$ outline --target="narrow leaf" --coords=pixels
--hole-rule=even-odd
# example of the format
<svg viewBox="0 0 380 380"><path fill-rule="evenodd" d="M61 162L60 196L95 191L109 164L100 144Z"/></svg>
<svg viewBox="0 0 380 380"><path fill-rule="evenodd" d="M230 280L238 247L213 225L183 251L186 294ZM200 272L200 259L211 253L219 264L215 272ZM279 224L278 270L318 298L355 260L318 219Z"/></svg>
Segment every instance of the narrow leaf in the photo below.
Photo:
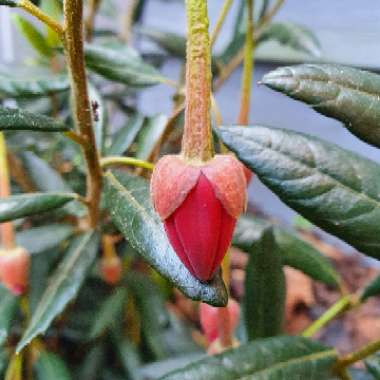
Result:
<svg viewBox="0 0 380 380"><path fill-rule="evenodd" d="M18 5L18 1L16 0L0 0L0 5L3 5L11 7L17 7Z"/></svg>
<svg viewBox="0 0 380 380"><path fill-rule="evenodd" d="M33 24L23 17L18 14L13 15L13 19L17 27L33 48L42 56L47 57L52 57L53 51L49 45L48 45L47 41L44 36Z"/></svg>
<svg viewBox="0 0 380 380"><path fill-rule="evenodd" d="M55 132L62 131L66 131L70 129L68 125L66 125L58 120L42 115L33 113L19 109L15 109L0 107L0 130L21 130L40 131Z"/></svg>
<svg viewBox="0 0 380 380"><path fill-rule="evenodd" d="M276 337L278 338L261 339L222 354L207 357L187 366L183 369L177 370L161 378L161 380L182 380L186 379L209 380L293 380L299 379L316 380L330 380L337 379L332 373L332 368L337 358L337 354L335 350L326 347L316 342L299 337Z"/></svg>
<svg viewBox="0 0 380 380"><path fill-rule="evenodd" d="M244 310L245 322L249 340L265 337L270 337L280 334L282 330L284 309L285 305L285 279L283 270L281 257L275 242L272 229L268 229L263 234L262 238L253 244L250 251L250 258L246 268Z"/></svg>
<svg viewBox="0 0 380 380"><path fill-rule="evenodd" d="M72 378L67 367L64 362L60 357L53 353L44 352L39 355L37 362L36 360L35 367L37 380L71 380Z"/></svg>
<svg viewBox="0 0 380 380"><path fill-rule="evenodd" d="M58 93L69 90L69 81L67 76L59 75L53 75L45 73L30 71L25 72L25 70L21 71L16 68L12 68L13 71L5 70L0 66L0 99L5 98L33 98L39 96L46 96L56 93Z"/></svg>
<svg viewBox="0 0 380 380"><path fill-rule="evenodd" d="M86 64L89 69L106 78L112 81L119 82L129 86L140 87L152 86L164 81L165 79L154 67L144 62L137 54L134 50L123 47L123 49L97 45L85 45L85 54Z"/></svg>
<svg viewBox="0 0 380 380"><path fill-rule="evenodd" d="M371 375L373 376L374 380L380 380L380 354L376 354L372 356L365 360L365 364L366 368Z"/></svg>
<svg viewBox="0 0 380 380"><path fill-rule="evenodd" d="M316 57L321 56L320 44L313 32L309 29L303 26L290 22L281 22L276 23L271 23L262 33L257 43L261 43L270 40L275 40L281 44L292 48L298 51L301 51Z"/></svg>
<svg viewBox="0 0 380 380"><path fill-rule="evenodd" d="M8 290L1 286L0 289L0 346L3 346L8 336L8 333L16 311L18 302L18 298L10 293Z"/></svg>
<svg viewBox="0 0 380 380"><path fill-rule="evenodd" d="M129 379L134 380L141 380L141 377L139 373L139 369L141 366L141 360L139 356L139 352L134 344L126 339L127 338L122 339L118 338L119 339L115 339L116 350L118 354L121 364Z"/></svg>
<svg viewBox="0 0 380 380"><path fill-rule="evenodd" d="M137 158L145 160L149 159L154 149L162 137L166 127L168 119L165 115L159 114L152 117L147 118L141 131L138 137L138 148L136 154Z"/></svg>
<svg viewBox="0 0 380 380"><path fill-rule="evenodd" d="M57 208L58 208L71 201L77 198L77 194L63 193L52 193L34 193L23 195L16 195L0 199L0 222L3 222L37 214Z"/></svg>
<svg viewBox="0 0 380 380"><path fill-rule="evenodd" d="M361 302L365 302L368 298L379 295L380 293L380 275L368 283L364 289L361 294L360 297Z"/></svg>
<svg viewBox="0 0 380 380"><path fill-rule="evenodd" d="M95 339L102 335L108 328L113 326L116 321L120 321L123 317L122 315L123 307L126 301L127 296L127 292L125 288L117 288L114 293L103 302L95 318L94 319L94 323L92 327L89 335L90 339Z"/></svg>
<svg viewBox="0 0 380 380"><path fill-rule="evenodd" d="M118 156L126 152L133 142L143 126L144 122L144 117L137 113L130 117L130 118L125 126L115 133L112 139L113 141L111 146L108 151L108 155L114 155Z"/></svg>
<svg viewBox="0 0 380 380"><path fill-rule="evenodd" d="M380 259L380 181L380 166L374 162L320 139L291 131L265 127L255 126L254 128L234 127L223 127L218 130L223 141L248 166L259 176L261 180L287 204L315 224L342 239L367 255Z"/></svg>
<svg viewBox="0 0 380 380"><path fill-rule="evenodd" d="M45 332L48 328L53 320L63 311L65 307L76 295L84 280L88 270L92 264L97 254L99 238L96 232L89 232L74 239L69 247L65 257L50 278L49 285L45 291L16 349L18 353L36 336Z"/></svg>
<svg viewBox="0 0 380 380"><path fill-rule="evenodd" d="M225 288L219 276L214 279L212 283L202 283L191 275L177 257L166 236L162 224L153 209L150 202L148 182L140 178L119 173L116 176L109 171L105 176L105 198L112 220L132 246L163 276L169 280L190 298L203 301L218 306L225 305L227 301L227 296Z"/></svg>
<svg viewBox="0 0 380 380"><path fill-rule="evenodd" d="M37 254L54 248L59 245L63 241L68 239L74 232L74 227L70 225L66 224L51 224L47 226L36 227L25 230L17 233L16 237L16 241L18 245L25 247L29 253L33 254Z"/></svg>
<svg viewBox="0 0 380 380"><path fill-rule="evenodd" d="M364 141L380 148L380 76L372 73L339 65L325 64L310 64L279 68L265 75L262 80L264 84L273 89L310 105L313 109L322 114L336 119L342 122L349 131Z"/></svg>

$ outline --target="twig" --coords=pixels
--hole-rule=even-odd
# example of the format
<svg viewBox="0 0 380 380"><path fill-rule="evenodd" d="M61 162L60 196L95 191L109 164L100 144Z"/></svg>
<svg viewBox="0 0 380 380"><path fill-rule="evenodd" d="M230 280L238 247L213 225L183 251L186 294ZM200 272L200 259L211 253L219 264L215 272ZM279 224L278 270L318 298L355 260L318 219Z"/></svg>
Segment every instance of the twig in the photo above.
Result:
<svg viewBox="0 0 380 380"><path fill-rule="evenodd" d="M233 0L225 0L221 11L215 26L212 32L211 31L210 42L211 47L213 46L217 38L224 23L226 17L230 9L233 2Z"/></svg>
<svg viewBox="0 0 380 380"><path fill-rule="evenodd" d="M152 163L142 160L131 157L111 156L110 157L102 158L100 162L101 167L104 168L114 165L125 165L143 168L146 169L153 170L154 166Z"/></svg>
<svg viewBox="0 0 380 380"><path fill-rule="evenodd" d="M92 40L95 22L96 15L100 6L101 2L101 0L89 0L88 3L88 13L85 22L86 38L87 42Z"/></svg>
<svg viewBox="0 0 380 380"><path fill-rule="evenodd" d="M340 369L346 368L353 364L366 358L374 354L379 351L380 351L380 340L374 342L372 342L356 351L347 355L343 356L343 357L338 359L337 368Z"/></svg>

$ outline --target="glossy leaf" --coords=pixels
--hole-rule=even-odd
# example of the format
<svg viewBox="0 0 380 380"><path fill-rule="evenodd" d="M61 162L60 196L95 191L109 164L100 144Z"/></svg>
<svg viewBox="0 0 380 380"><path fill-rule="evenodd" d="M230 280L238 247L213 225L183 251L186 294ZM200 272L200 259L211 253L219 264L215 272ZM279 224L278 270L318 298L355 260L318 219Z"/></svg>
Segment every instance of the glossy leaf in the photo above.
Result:
<svg viewBox="0 0 380 380"><path fill-rule="evenodd" d="M368 298L379 295L380 293L380 275L379 275L367 284L364 289L360 296L361 303L367 300Z"/></svg>
<svg viewBox="0 0 380 380"><path fill-rule="evenodd" d="M246 269L245 287L244 310L245 323L248 335L250 340L259 338L275 336L281 333L283 325L283 317L285 305L285 279L282 264L282 259L279 251L276 246L273 230L270 228L263 233L260 240L254 243L250 250L250 257Z"/></svg>
<svg viewBox="0 0 380 380"><path fill-rule="evenodd" d="M19 30L27 40L32 47L42 56L47 57L51 57L53 52L51 48L48 44L43 34L30 22L25 18L19 15L13 15L13 19L16 25Z"/></svg>
<svg viewBox="0 0 380 380"><path fill-rule="evenodd" d="M365 360L365 364L366 368L371 375L373 376L374 380L380 380L380 354L376 354L370 357Z"/></svg>
<svg viewBox="0 0 380 380"><path fill-rule="evenodd" d="M142 129L139 134L137 141L138 141L138 148L136 153L136 157L140 159L145 160L149 159L151 155L158 143L162 137L166 127L168 119L165 115L159 114L155 116L150 117L145 120L144 125Z"/></svg>
<svg viewBox="0 0 380 380"><path fill-rule="evenodd" d="M15 314L18 302L18 298L12 294L6 289L2 286L0 286L0 348L4 344L8 336L9 330L14 319L14 314Z"/></svg>
<svg viewBox="0 0 380 380"><path fill-rule="evenodd" d="M36 377L37 380L72 380L69 370L64 362L60 357L53 353L47 352L42 352L35 363Z"/></svg>
<svg viewBox="0 0 380 380"><path fill-rule="evenodd" d="M144 117L140 114L136 113L129 118L127 124L114 134L112 139L113 141L111 146L108 151L108 154L117 156L121 155L126 152L133 142L143 126L144 122Z"/></svg>
<svg viewBox="0 0 380 380"><path fill-rule="evenodd" d="M321 56L320 43L312 31L305 27L291 22L279 22L277 23L271 23L262 33L257 43L261 43L270 40L274 40L282 44L290 47L298 51L301 51L316 57Z"/></svg>
<svg viewBox="0 0 380 380"><path fill-rule="evenodd" d="M261 339L239 347L221 354L204 358L179 370L173 372L161 378L161 380L183 380L187 379L208 380L292 380L298 379L317 380L332 380L337 378L332 374L332 368L337 358L337 354L335 350L326 347L316 342L299 337L275 337L277 338Z"/></svg>
<svg viewBox="0 0 380 380"><path fill-rule="evenodd" d="M94 323L91 329L90 334L90 339L95 339L102 335L103 333L117 321L121 321L122 317L123 305L124 307L127 297L127 292L125 288L117 288L114 293L107 298L102 304L94 320Z"/></svg>
<svg viewBox="0 0 380 380"><path fill-rule="evenodd" d="M150 200L148 183L140 178L116 172L116 176L109 171L105 176L105 200L113 222L133 247L163 276L169 280L190 298L216 305L225 305L227 301L227 296L225 288L219 276L214 279L212 283L202 283L193 277L182 264L169 243L160 220L153 210Z"/></svg>
<svg viewBox="0 0 380 380"><path fill-rule="evenodd" d="M66 131L70 129L68 125L66 125L58 120L42 115L32 113L24 110L0 107L0 130L19 130L42 131L53 132Z"/></svg>
<svg viewBox="0 0 380 380"><path fill-rule="evenodd" d="M46 96L56 93L58 93L69 90L69 81L67 77L62 75L54 75L36 72L26 71L21 71L13 67L11 72L8 68L6 71L3 67L0 67L0 99L5 98L33 98L39 96Z"/></svg>
<svg viewBox="0 0 380 380"><path fill-rule="evenodd" d="M349 131L364 141L380 148L380 76L369 72L343 66L327 64L309 64L279 68L265 75L262 80L264 84L273 89L310 105L313 109L322 114L336 119L342 122Z"/></svg>
<svg viewBox="0 0 380 380"><path fill-rule="evenodd" d="M36 336L43 333L47 330L51 323L64 309L69 302L75 297L85 278L88 270L94 261L98 250L99 239L96 232L89 232L75 238L72 242L64 258L50 278L49 285L46 289L16 349L18 353Z"/></svg>
<svg viewBox="0 0 380 380"><path fill-rule="evenodd" d="M74 232L74 227L70 225L66 224L51 224L46 226L34 227L17 233L16 237L16 241L18 245L25 247L29 253L34 254L41 253L54 248L64 241L68 239Z"/></svg>
<svg viewBox="0 0 380 380"><path fill-rule="evenodd" d="M287 204L315 224L342 239L367 255L380 259L380 226L378 222L380 217L380 166L374 162L325 141L303 134L292 131L256 126L252 128L238 127L223 127L217 130L225 144L249 167L259 176L261 180Z"/></svg>
<svg viewBox="0 0 380 380"><path fill-rule="evenodd" d="M157 70L152 66L144 62L138 54L134 50L125 48L115 47L96 45L85 45L85 54L86 64L89 69L106 78L112 81L119 82L129 86L140 87L152 86L165 81L165 80Z"/></svg>
<svg viewBox="0 0 380 380"><path fill-rule="evenodd" d="M276 246L279 251L284 265L288 265L301 271L315 280L330 286L337 286L340 281L340 277L326 257L325 257L316 249L305 241L294 234L278 225L272 223L266 220L251 216L245 215L239 219L235 230L233 244L249 253L251 247L254 243L262 238L263 232L272 227Z"/></svg>
<svg viewBox="0 0 380 380"><path fill-rule="evenodd" d="M184 59L186 55L186 39L185 37L172 32L164 31L150 27L148 28L141 27L138 29L138 33L154 42L162 48L168 53L172 56Z"/></svg>
<svg viewBox="0 0 380 380"><path fill-rule="evenodd" d="M16 195L0 199L0 222L3 222L37 214L57 208L58 208L71 201L77 198L77 194L65 193L52 193L34 193L23 195Z"/></svg>

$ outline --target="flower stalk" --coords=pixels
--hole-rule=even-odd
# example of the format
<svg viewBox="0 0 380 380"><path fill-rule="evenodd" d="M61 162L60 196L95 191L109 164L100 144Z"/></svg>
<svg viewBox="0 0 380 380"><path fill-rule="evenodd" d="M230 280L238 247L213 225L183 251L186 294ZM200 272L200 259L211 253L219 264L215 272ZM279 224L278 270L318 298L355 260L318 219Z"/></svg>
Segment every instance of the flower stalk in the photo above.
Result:
<svg viewBox="0 0 380 380"><path fill-rule="evenodd" d="M64 47L71 83L71 87L73 102L74 118L78 134L88 143L82 147L87 167L87 190L86 199L89 210L89 221L90 227L95 227L98 221L99 215L99 207L102 181L101 178L101 169L92 126L93 122L88 92L83 50L83 0L65 0L64 5L64 23L65 27L64 40Z"/></svg>
<svg viewBox="0 0 380 380"><path fill-rule="evenodd" d="M218 36L223 25L227 15L232 5L233 1L234 0L225 0L221 11L215 26L211 34L210 41L210 45L213 46Z"/></svg>
<svg viewBox="0 0 380 380"><path fill-rule="evenodd" d="M209 21L208 22L207 2L204 0L186 0L187 19L188 29L187 52L186 81L186 104L184 132L182 146L182 155L187 160L204 162L210 160L214 154L211 129L210 114L211 78L211 62L210 43L208 31Z"/></svg>

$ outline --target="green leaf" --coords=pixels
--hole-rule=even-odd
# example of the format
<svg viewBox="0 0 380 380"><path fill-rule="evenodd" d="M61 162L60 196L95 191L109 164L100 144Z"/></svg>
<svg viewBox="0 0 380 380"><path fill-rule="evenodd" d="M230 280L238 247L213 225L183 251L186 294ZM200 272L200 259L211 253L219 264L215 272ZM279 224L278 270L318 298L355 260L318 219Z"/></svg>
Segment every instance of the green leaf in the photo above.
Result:
<svg viewBox="0 0 380 380"><path fill-rule="evenodd" d="M324 256L312 246L294 234L287 230L266 220L248 215L244 215L238 220L234 235L233 244L245 251L250 252L252 244L261 239L263 234L267 229L272 228L274 235L276 247L280 252L283 264L290 266L301 271L315 280L322 282L329 286L337 286L340 281L340 277L326 257Z"/></svg>
<svg viewBox="0 0 380 380"><path fill-rule="evenodd" d="M22 16L16 14L12 17L18 29L23 35L34 49L42 56L47 57L52 57L53 51L49 45L43 34L30 22Z"/></svg>
<svg viewBox="0 0 380 380"><path fill-rule="evenodd" d="M74 232L74 227L70 225L66 224L51 224L47 226L36 227L25 230L18 232L16 236L16 240L17 244L21 246L26 248L28 252L32 254L36 254L41 253L54 248L64 241L68 239Z"/></svg>
<svg viewBox="0 0 380 380"><path fill-rule="evenodd" d="M89 350L84 359L80 365L79 375L75 378L82 380L93 380L97 378L99 374L105 366L106 354L105 345L101 343L94 346Z"/></svg>
<svg viewBox="0 0 380 380"><path fill-rule="evenodd" d="M34 193L22 195L16 195L0 199L0 222L3 222L37 214L57 208L58 208L71 201L78 198L76 194L66 193L52 193Z"/></svg>
<svg viewBox="0 0 380 380"><path fill-rule="evenodd" d="M50 278L49 285L46 289L21 339L16 348L16 352L20 352L34 338L38 335L43 333L47 330L51 323L64 309L67 304L74 299L86 276L88 270L94 261L98 250L99 238L97 232L89 232L75 238L72 242L64 258Z"/></svg>
<svg viewBox="0 0 380 380"><path fill-rule="evenodd" d="M336 119L342 122L349 131L364 141L380 148L380 76L369 72L343 66L327 64L310 64L279 68L265 75L262 80L264 84L273 89L310 105L313 109L322 114Z"/></svg>
<svg viewBox="0 0 380 380"><path fill-rule="evenodd" d="M275 40L281 44L288 46L298 51L301 51L316 57L321 56L320 43L312 31L306 27L290 22L280 22L278 23L272 23L267 27L265 29L257 42L258 44L270 40Z"/></svg>
<svg viewBox="0 0 380 380"><path fill-rule="evenodd" d="M225 287L219 276L214 279L212 283L202 283L191 275L177 257L166 236L162 224L154 211L150 202L148 183L143 179L118 172L115 172L116 176L108 171L105 176L105 200L113 222L129 242L161 275L169 280L190 298L209 303L216 306L224 306L228 300Z"/></svg>
<svg viewBox="0 0 380 380"><path fill-rule="evenodd" d="M281 333L283 325L283 319L285 304L285 279L282 264L282 258L277 248L273 234L273 230L270 228L263 232L262 238L253 244L250 251L250 257L246 269L245 288L244 309L245 323L248 335L250 340L259 338L275 336Z"/></svg>
<svg viewBox="0 0 380 380"><path fill-rule="evenodd" d="M144 122L144 118L141 114L136 113L129 118L127 124L114 134L112 140L112 144L108 151L108 155L114 155L118 156L121 155L128 150L143 126Z"/></svg>
<svg viewBox="0 0 380 380"><path fill-rule="evenodd" d="M161 139L166 128L167 123L168 119L165 115L159 114L152 117L146 118L144 125L138 136L137 140L138 144L138 148L136 153L136 157L140 159L145 160L149 159L157 144Z"/></svg>
<svg viewBox="0 0 380 380"><path fill-rule="evenodd" d="M113 326L116 321L120 321L122 317L123 306L125 305L127 297L127 292L125 288L117 288L112 295L107 298L101 305L95 318L89 335L90 339L95 339L102 335L108 328Z"/></svg>
<svg viewBox="0 0 380 380"><path fill-rule="evenodd" d="M34 98L38 96L46 96L56 93L58 93L69 90L69 81L66 75L54 75L31 71L21 71L14 68L13 67L11 72L9 69L5 70L0 66L0 99L7 98Z"/></svg>
<svg viewBox="0 0 380 380"><path fill-rule="evenodd" d="M21 130L40 131L55 132L66 131L70 129L68 125L66 125L58 120L42 115L33 113L19 109L15 109L0 107L0 130Z"/></svg>
<svg viewBox="0 0 380 380"><path fill-rule="evenodd" d="M371 375L372 375L375 380L380 380L380 354L376 354L370 357L365 360L365 364L366 368Z"/></svg>
<svg viewBox="0 0 380 380"><path fill-rule="evenodd" d="M87 67L98 74L112 81L119 82L129 86L138 87L145 87L155 85L164 82L165 78L152 66L144 62L138 54L133 49L117 46L116 47L93 45L85 45L85 58Z"/></svg>
<svg viewBox="0 0 380 380"><path fill-rule="evenodd" d="M348 370L349 375L350 375L352 380L380 380L380 377L376 378L375 378L369 374L369 373L362 369L352 368Z"/></svg>
<svg viewBox="0 0 380 380"><path fill-rule="evenodd" d="M125 338L121 339L120 340L120 336L118 339L114 339L118 356L122 366L129 379L134 380L141 380L141 377L139 373L139 369L141 365L141 360L137 349L135 345L131 342Z"/></svg>
<svg viewBox="0 0 380 380"><path fill-rule="evenodd" d="M72 188L67 184L60 174L45 161L33 153L28 151L22 153L21 157L24 166L30 178L37 189L43 192L73 192ZM81 204L75 203L65 206L64 210L76 216L83 216L86 211L84 206Z"/></svg>
<svg viewBox="0 0 380 380"><path fill-rule="evenodd" d="M17 7L18 5L18 1L16 0L0 0L0 5L3 5L11 7Z"/></svg>
<svg viewBox="0 0 380 380"><path fill-rule="evenodd" d="M39 6L41 10L52 18L57 21L61 20L63 12L62 7L60 0L41 0ZM59 36L53 29L46 25L45 26L47 35L46 38L47 42L50 47L56 47L61 44L61 40Z"/></svg>
<svg viewBox="0 0 380 380"><path fill-rule="evenodd" d="M294 380L298 379L317 380L332 380L337 378L332 374L332 368L337 358L337 354L335 350L324 346L319 343L300 337L277 337L258 340L221 354L204 358L179 370L173 372L161 378L161 380L183 380L187 379L208 380Z"/></svg>
<svg viewBox="0 0 380 380"><path fill-rule="evenodd" d="M368 298L379 295L380 293L380 275L378 276L367 284L362 292L360 296L360 300L361 302L365 302Z"/></svg>
<svg viewBox="0 0 380 380"><path fill-rule="evenodd" d="M53 353L47 352L42 352L35 363L36 377L37 380L71 380L72 378L69 371L64 362L60 357Z"/></svg>
<svg viewBox="0 0 380 380"><path fill-rule="evenodd" d="M261 180L289 206L320 227L342 239L367 255L380 259L380 189L380 165L335 145L313 137L291 131L266 127L256 126L252 128L238 127L222 127L217 130L224 143L252 170L259 176Z"/></svg>
<svg viewBox="0 0 380 380"><path fill-rule="evenodd" d="M17 307L18 302L18 298L12 294L6 289L2 286L0 286L0 348L4 344L7 338L9 330L14 319L14 317Z"/></svg>
<svg viewBox="0 0 380 380"><path fill-rule="evenodd" d="M103 153L105 140L105 131L108 120L108 115L105 102L97 88L93 84L89 84L89 95L90 99L93 109L92 108L93 118L94 122L93 123L94 132L96 143L97 148L100 153Z"/></svg>
<svg viewBox="0 0 380 380"><path fill-rule="evenodd" d="M186 38L178 34L149 27L138 27L138 33L154 42L162 48L168 53L172 56L184 59L186 55Z"/></svg>

